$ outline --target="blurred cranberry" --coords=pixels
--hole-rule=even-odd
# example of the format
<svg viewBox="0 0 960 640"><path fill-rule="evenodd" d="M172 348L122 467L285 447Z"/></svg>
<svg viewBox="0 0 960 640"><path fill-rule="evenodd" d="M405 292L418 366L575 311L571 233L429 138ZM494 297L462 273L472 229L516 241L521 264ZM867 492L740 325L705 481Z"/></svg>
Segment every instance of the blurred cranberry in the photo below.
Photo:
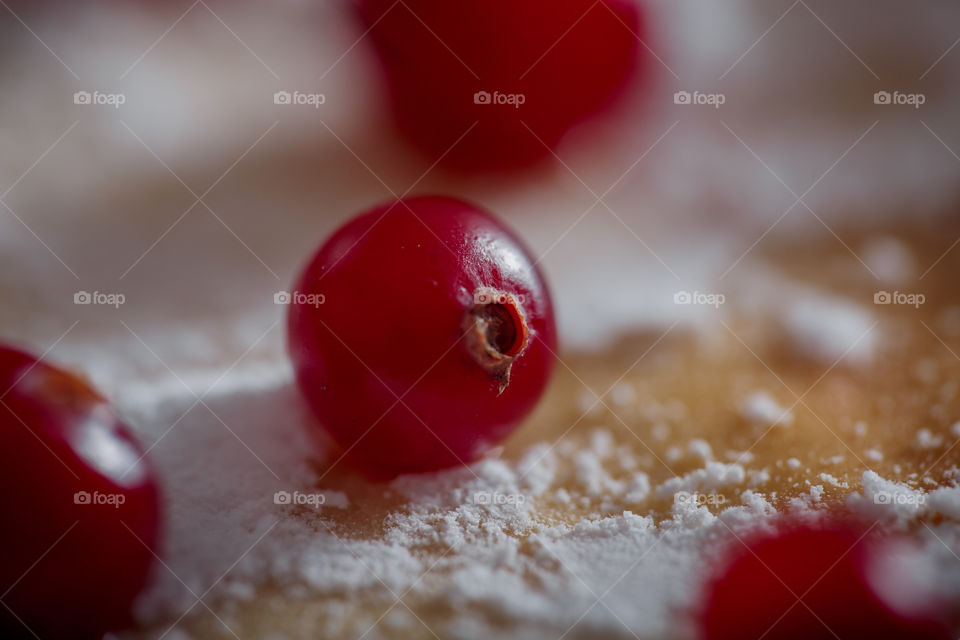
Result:
<svg viewBox="0 0 960 640"><path fill-rule="evenodd" d="M79 377L41 362L27 354L0 345L0 511L4 520L0 539L0 638L93 639L131 623L131 603L144 586L158 541L159 517L158 488L141 449L104 398Z"/></svg>
<svg viewBox="0 0 960 640"><path fill-rule="evenodd" d="M393 113L400 131L433 162L443 156L444 166L462 170L509 169L532 164L548 156L560 139L575 123L607 106L624 87L637 68L639 40L644 27L640 11L634 0L405 0L358 0L362 17L382 63Z"/></svg>
<svg viewBox="0 0 960 640"><path fill-rule="evenodd" d="M877 567L884 559L889 547L865 535L863 530L848 524L835 523L823 528L794 525L777 535L760 537L747 542L748 549L738 544L722 572L708 584L701 636L706 640L763 639L767 640L858 639L898 638L920 640L947 640L951 636L929 607L930 601L909 607L902 606L909 598L899 598L898 606L881 596L876 587ZM886 580L903 581L899 588L911 588L903 576L887 576Z"/></svg>

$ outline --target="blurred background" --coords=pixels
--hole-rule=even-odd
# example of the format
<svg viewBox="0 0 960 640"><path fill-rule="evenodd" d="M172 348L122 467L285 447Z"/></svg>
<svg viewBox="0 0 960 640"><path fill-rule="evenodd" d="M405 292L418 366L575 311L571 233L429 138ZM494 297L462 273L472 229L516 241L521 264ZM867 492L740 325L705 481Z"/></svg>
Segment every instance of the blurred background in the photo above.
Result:
<svg viewBox="0 0 960 640"><path fill-rule="evenodd" d="M886 229L956 216L960 170L959 7L950 3L850 2L644 2L643 77L606 117L577 126L561 141L555 158L519 175L470 177L448 173L410 150L392 131L373 50L348 2L5 2L0 13L0 149L0 288L4 296L0 322L5 331L45 349L77 319L84 318L62 349L98 349L109 340L112 352L125 354L94 375L121 380L143 363L142 345L116 322L119 316L168 362L214 360L247 347L281 316L270 297L287 286L310 251L333 227L358 211L397 194L436 191L471 199L501 215L527 239L554 284L565 345L600 346L621 330L676 320L672 291L729 289L769 245L803 232L849 244L848 229ZM75 292L124 293L121 314L102 305L74 306ZM322 104L274 104L277 91L322 95ZM875 92L923 96L921 104L876 104ZM721 96L722 104L685 104L676 92Z"/></svg>
<svg viewBox="0 0 960 640"><path fill-rule="evenodd" d="M358 211L406 193L445 193L474 201L501 216L527 241L553 287L564 355L605 349L624 335L682 325L718 330L729 314L779 313L799 345L829 365L843 357L868 362L872 339L860 340L875 323L869 298L821 303L831 286L914 291L931 271L956 272L960 258L960 6L949 2L782 0L650 0L639 4L646 25L637 49L641 62L621 99L602 116L575 125L540 165L507 174L453 172L412 149L391 124L387 94L370 36L347 0L0 1L0 336L87 372L131 420L161 470L171 504L166 562L200 592L256 540L263 512L249 505L278 486L271 467L290 471L292 486L313 480L284 353L283 307L273 302L328 233ZM194 601L166 574L154 609L179 612ZM949 291L937 331L960 337L960 309ZM784 271L788 263L822 285L811 305ZM736 305L677 305L679 292L717 292ZM196 394L209 394L226 421L192 413ZM924 233L927 251L913 253L902 238ZM640 617L628 592L619 611ZM276 95L308 96L298 105Z"/></svg>

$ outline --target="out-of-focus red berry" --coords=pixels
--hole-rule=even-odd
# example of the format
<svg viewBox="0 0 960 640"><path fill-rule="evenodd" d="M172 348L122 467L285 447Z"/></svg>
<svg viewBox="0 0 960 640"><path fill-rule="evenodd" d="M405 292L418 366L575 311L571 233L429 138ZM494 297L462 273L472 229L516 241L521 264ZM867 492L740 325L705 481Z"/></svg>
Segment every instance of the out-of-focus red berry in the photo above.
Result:
<svg viewBox="0 0 960 640"><path fill-rule="evenodd" d="M634 0L405 0L359 0L360 12L384 69L390 104L399 129L431 162L443 156L443 165L460 170L510 169L535 163L548 156L564 134L576 123L606 107L636 73L644 22Z"/></svg>
<svg viewBox="0 0 960 640"><path fill-rule="evenodd" d="M0 512L3 518L0 541L0 637L92 640L130 623L132 603L145 584L158 540L160 514L157 485L143 452L106 400L83 380L20 351L0 346Z"/></svg>
<svg viewBox="0 0 960 640"><path fill-rule="evenodd" d="M886 546L864 534L864 530L845 523L835 523L824 527L794 525L778 535L769 535L749 540L746 548L736 543L731 557L721 572L708 584L700 636L705 640L810 640L815 639L868 640L885 639L946 640L950 637L945 626L926 607L913 610L895 607L881 596L875 586L876 570Z"/></svg>

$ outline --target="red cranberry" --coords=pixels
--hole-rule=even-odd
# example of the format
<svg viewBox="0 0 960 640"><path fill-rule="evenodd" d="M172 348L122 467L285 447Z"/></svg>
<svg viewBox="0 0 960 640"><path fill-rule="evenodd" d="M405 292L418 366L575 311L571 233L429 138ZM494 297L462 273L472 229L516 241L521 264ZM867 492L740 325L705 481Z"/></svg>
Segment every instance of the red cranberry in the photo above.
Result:
<svg viewBox="0 0 960 640"><path fill-rule="evenodd" d="M5 638L99 639L105 632L129 625L132 602L145 584L158 538L159 516L158 489L140 447L106 401L83 380L20 351L0 346L0 488L0 511L5 519L0 535L0 635Z"/></svg>
<svg viewBox="0 0 960 640"><path fill-rule="evenodd" d="M824 528L797 525L778 535L761 537L747 542L749 549L735 542L734 556L721 574L708 585L705 611L702 618L702 637L706 640L755 639L776 640L910 638L916 640L946 640L951 637L946 628L929 609L895 607L878 593L875 569L883 558L884 546L855 527L836 523Z"/></svg>
<svg viewBox="0 0 960 640"><path fill-rule="evenodd" d="M519 3L502 0L410 0L398 4L391 0L359 0L360 12L383 67L389 102L400 131L432 161L444 156L444 165L458 169L507 169L528 165L548 156L560 139L574 124L610 104L636 70L643 22L635 0L525 0Z"/></svg>
<svg viewBox="0 0 960 640"><path fill-rule="evenodd" d="M547 383L553 365L556 336L550 297L540 272L520 240L487 212L465 202L443 197L416 197L384 204L354 218L334 233L313 257L298 282L289 317L289 345L300 388L327 431L359 461L382 471L397 472L436 469L474 460L510 433L533 408Z"/></svg>

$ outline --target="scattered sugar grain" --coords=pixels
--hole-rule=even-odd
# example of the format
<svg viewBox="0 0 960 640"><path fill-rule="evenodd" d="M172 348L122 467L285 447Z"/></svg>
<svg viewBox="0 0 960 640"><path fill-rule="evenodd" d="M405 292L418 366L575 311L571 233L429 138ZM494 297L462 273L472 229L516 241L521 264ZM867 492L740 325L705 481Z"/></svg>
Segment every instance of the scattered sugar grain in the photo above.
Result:
<svg viewBox="0 0 960 640"><path fill-rule="evenodd" d="M774 424L789 426L793 423L794 417L791 411L780 406L778 402L768 393L764 391L756 391L751 394L741 403L740 412L742 416L750 422L767 425Z"/></svg>
<svg viewBox="0 0 960 640"><path fill-rule="evenodd" d="M942 445L943 441L942 436L936 435L926 428L922 428L916 432L915 445L918 448L925 449L936 448Z"/></svg>

